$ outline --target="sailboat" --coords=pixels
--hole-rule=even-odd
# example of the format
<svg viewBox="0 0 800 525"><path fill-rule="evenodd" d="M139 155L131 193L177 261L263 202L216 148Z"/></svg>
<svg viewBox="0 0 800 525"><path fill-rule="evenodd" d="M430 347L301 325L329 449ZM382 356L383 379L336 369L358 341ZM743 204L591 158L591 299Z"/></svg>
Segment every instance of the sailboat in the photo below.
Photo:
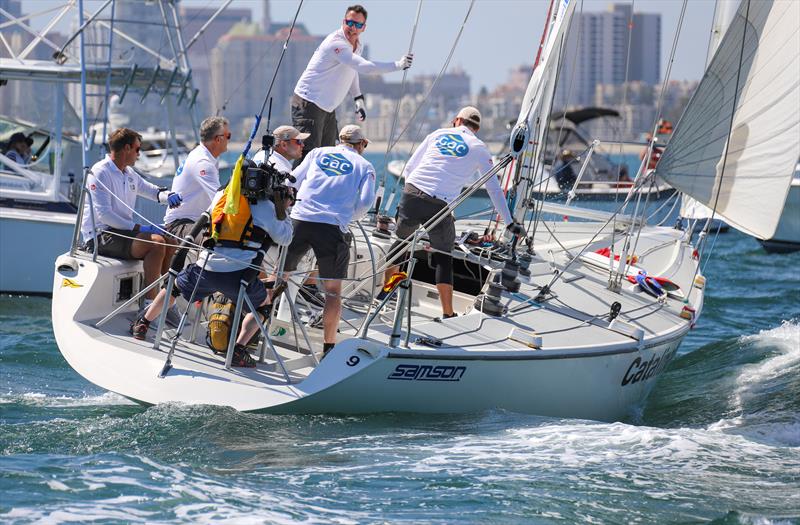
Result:
<svg viewBox="0 0 800 525"><path fill-rule="evenodd" d="M548 17L543 42L510 143L510 152L443 211L448 213L487 180L506 169L512 189L508 194L516 219L526 224L525 240L506 239L489 247L471 247L459 240L452 251L459 279L453 296L457 318L440 319L438 292L425 272L430 248L421 229L408 239L409 275L376 304L391 239L378 224L356 223L338 344L321 361L322 333L315 327L315 309L290 293L280 296L289 318L273 316L260 325L261 338L253 351L259 366L249 369L231 368L233 337L224 356L217 356L205 346L205 308L189 305L182 333L165 326L161 318L154 335L144 342L133 339L128 330L141 296L141 263L96 257L76 250L58 257L53 285L53 328L60 351L72 367L91 382L145 405L170 402L229 406L238 410L283 413L429 412L458 413L497 408L531 414L612 421L628 418L640 407L702 312L706 281L700 267L701 246L693 246L690 231L642 224L646 203L636 191L652 182L653 173L641 170L619 210L612 213L547 203L531 198L541 180L542 157L563 40L576 6L573 0L553 0ZM675 147L665 170L673 185L714 208L738 227L766 233L771 227L763 218L729 205L750 182L744 160L764 143L741 140L740 120L797 131L799 116L786 109L797 103L799 13L785 13L781 3L744 1L693 102L697 115L689 111L677 126ZM721 157L725 165L707 187L692 187L677 170L701 148L692 173L714 170ZM701 147L692 134L710 120L706 109L722 121L733 118L734 126L702 131L715 142ZM766 72L773 98L756 97L771 120L752 113L752 89L762 87ZM458 239L492 227L488 221L457 221ZM795 131L779 147L797 150L799 137ZM781 172L784 155L777 151L771 173ZM718 85L741 69L741 83ZM569 214L570 222L548 220L548 213ZM777 194L788 182L770 184L769 190ZM729 57L747 55L744 68ZM169 289L175 281L169 273L162 278ZM788 52L775 59L775 48L783 46ZM726 95L716 107L708 107L719 95ZM241 310L244 296L239 295L236 310ZM786 82L781 91L774 79Z"/></svg>

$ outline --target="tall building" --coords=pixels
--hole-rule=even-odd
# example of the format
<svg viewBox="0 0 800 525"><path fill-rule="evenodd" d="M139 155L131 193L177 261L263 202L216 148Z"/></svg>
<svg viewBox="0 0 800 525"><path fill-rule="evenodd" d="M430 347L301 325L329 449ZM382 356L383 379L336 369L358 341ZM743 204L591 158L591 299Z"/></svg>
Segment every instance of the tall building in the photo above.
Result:
<svg viewBox="0 0 800 525"><path fill-rule="evenodd" d="M249 118L258 111L278 62L289 29L288 24L270 24L277 31L271 34L265 34L259 25L239 23L223 36L211 54L211 106L233 122ZM271 96L273 100L271 128L290 122L290 101L296 83L312 55L324 37L309 35L304 26L297 24L295 28L273 88ZM241 139L249 130L233 129Z"/></svg>
<svg viewBox="0 0 800 525"><path fill-rule="evenodd" d="M600 84L621 84L626 81L640 81L652 85L660 82L660 54L661 22L659 14L632 13L629 4L613 4L606 12L577 14L573 19L564 51L560 78L556 99L556 107L589 105L593 103L596 86Z"/></svg>
<svg viewBox="0 0 800 525"><path fill-rule="evenodd" d="M212 90L211 57L212 51L217 45L222 36L228 33L234 25L240 22L252 22L252 14L250 8L241 8L237 9L227 8L221 12L192 45L188 52L188 58L191 66L194 86L199 90L197 101L200 109L199 113L204 116L214 114L216 110L212 103ZM187 45L218 8L190 7L180 4L180 15L182 34Z"/></svg>

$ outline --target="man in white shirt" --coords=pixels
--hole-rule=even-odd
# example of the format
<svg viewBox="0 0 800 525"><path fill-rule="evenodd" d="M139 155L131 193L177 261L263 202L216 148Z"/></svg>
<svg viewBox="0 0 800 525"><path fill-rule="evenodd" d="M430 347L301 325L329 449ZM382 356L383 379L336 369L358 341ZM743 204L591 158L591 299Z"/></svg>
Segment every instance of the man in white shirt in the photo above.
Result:
<svg viewBox="0 0 800 525"><path fill-rule="evenodd" d="M296 85L291 103L292 124L302 132L310 133L310 138L304 144L304 155L317 146L334 146L338 127L335 111L349 93L354 99L358 120L363 121L366 117L364 99L359 83L358 73L378 74L411 68L413 54L405 55L395 62L373 62L362 58L363 46L358 37L366 30L367 11L362 5L354 5L347 8L341 28L328 35L316 50Z"/></svg>
<svg viewBox="0 0 800 525"><path fill-rule="evenodd" d="M25 136L22 132L17 132L12 134L8 142L8 150L4 153L9 159L20 165L26 165L30 163L31 157L31 147L33 143L33 139Z"/></svg>
<svg viewBox="0 0 800 525"><path fill-rule="evenodd" d="M284 125L275 129L273 133L274 139L273 151L268 160L279 172L291 174L293 168L291 162L301 158L302 154L304 141L310 137L310 133L302 133L292 126ZM262 149L255 154L252 160L258 165L262 164L266 156L266 151Z"/></svg>
<svg viewBox="0 0 800 525"><path fill-rule="evenodd" d="M177 170L172 183L172 191L181 195L183 201L180 207L168 209L164 218L167 231L180 240L191 231L192 226L207 209L220 186L218 163L219 156L227 150L231 136L228 120L222 117L217 116L207 118L200 124L200 143L191 151ZM190 257L192 262L197 257Z"/></svg>
<svg viewBox="0 0 800 525"><path fill-rule="evenodd" d="M405 187L398 207L397 241L389 252L390 259L400 250L408 248L399 241L413 235L417 228L424 224L456 198L465 184L476 171L484 174L492 168L491 154L486 146L475 134L480 128L481 116L476 108L468 106L461 109L453 121L453 127L439 129L428 135L415 151L404 168ZM434 227L427 231L431 247L436 251L433 258L436 266L435 280L443 310L443 318L455 317L452 301L453 291L453 270L451 253L455 237L454 215L448 214ZM519 227L513 223L512 216L497 178L492 176L486 181L485 186L494 206L513 233L518 233ZM386 282L396 270L396 266L386 271Z"/></svg>
<svg viewBox="0 0 800 525"><path fill-rule="evenodd" d="M369 142L363 135L361 128L355 124L343 127L339 135L340 142L338 146L317 148L311 151L293 173L298 189L297 201L291 213L295 234L286 256L284 270L293 272L310 247L316 256L320 276L326 296L323 312L324 340L324 353L334 347L341 311L341 279L347 276L350 253L351 235L349 231L349 223L362 217L373 206L375 198L375 169L362 155Z"/></svg>
<svg viewBox="0 0 800 525"><path fill-rule="evenodd" d="M122 259L143 259L144 277L144 286L151 284L154 280L167 271L174 247L161 228L153 225L136 223L133 218L133 209L138 195L172 207L181 206L181 196L164 188L160 188L144 180L131 168L139 157L142 136L129 128L119 128L109 135L110 154L93 166L85 182L92 199L86 197L82 217L81 233L86 251L93 252L96 241L99 255ZM156 289L152 289L146 296L152 300L156 295Z"/></svg>

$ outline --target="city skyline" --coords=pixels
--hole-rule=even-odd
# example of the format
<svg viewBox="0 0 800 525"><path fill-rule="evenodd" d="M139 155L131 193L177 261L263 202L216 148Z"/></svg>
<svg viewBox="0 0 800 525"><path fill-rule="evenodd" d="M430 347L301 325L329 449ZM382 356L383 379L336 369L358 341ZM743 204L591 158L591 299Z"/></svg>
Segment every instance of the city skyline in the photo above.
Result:
<svg viewBox="0 0 800 525"><path fill-rule="evenodd" d="M473 93L485 86L490 90L506 81L516 66L533 63L549 1L495 0L491 2L477 0L450 64L450 68L461 67L473 78ZM437 74L450 50L466 13L469 1L424 1L414 45L415 63L410 72L411 76ZM363 3L369 12L368 26L363 38L371 57L377 60L395 60L407 51L416 12L417 2L407 0L399 2L375 1ZM702 77L705 55L696 51L706 48L713 14L714 1L698 0L689 3L677 48L671 80L693 80ZM334 2L318 0L305 0L298 21L304 24L311 34L325 35L337 28L345 8L353 2ZM661 14L661 70L664 75L682 3L651 0L636 0L634 12ZM293 0L271 0L270 7L272 19L277 22L291 22L298 4ZM228 9L251 9L253 20L262 20L264 0L234 0ZM580 2L575 8L586 12L606 11L614 2L599 0L574 0ZM58 0L22 0L23 12L41 11L59 4ZM222 4L222 0L182 0L184 6L215 8ZM85 0L86 9L90 11L100 3L96 0ZM64 32L70 31L67 25L56 29ZM37 28L37 20L32 20L32 25ZM493 24L491 28L483 29L486 24Z"/></svg>

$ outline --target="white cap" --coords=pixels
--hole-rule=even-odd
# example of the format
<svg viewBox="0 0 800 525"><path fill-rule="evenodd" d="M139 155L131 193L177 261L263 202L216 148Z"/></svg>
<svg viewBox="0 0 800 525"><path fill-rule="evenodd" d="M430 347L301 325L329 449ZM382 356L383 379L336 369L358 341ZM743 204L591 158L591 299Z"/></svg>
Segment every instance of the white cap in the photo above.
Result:
<svg viewBox="0 0 800 525"><path fill-rule="evenodd" d="M304 140L310 137L310 133L302 133L294 127L287 125L283 125L275 129L273 133L274 137L278 140L290 140L295 139Z"/></svg>
<svg viewBox="0 0 800 525"><path fill-rule="evenodd" d="M480 128L481 122L481 115L477 108L470 106L466 106L459 111L456 118L460 118L466 122L468 122Z"/></svg>
<svg viewBox="0 0 800 525"><path fill-rule="evenodd" d="M364 136L361 128L357 125L352 124L343 127L340 131L339 136L340 141L347 143L354 144L360 143L361 141L365 141L370 142Z"/></svg>

